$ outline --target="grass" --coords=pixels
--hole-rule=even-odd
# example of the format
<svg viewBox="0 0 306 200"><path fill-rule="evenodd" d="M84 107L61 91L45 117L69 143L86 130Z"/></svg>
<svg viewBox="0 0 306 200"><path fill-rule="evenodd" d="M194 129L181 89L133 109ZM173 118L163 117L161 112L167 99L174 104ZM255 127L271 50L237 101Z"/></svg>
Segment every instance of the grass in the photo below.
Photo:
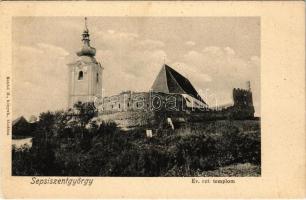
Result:
<svg viewBox="0 0 306 200"><path fill-rule="evenodd" d="M199 173L199 176L210 177L259 177L261 174L261 166L248 163L239 164L241 163L238 164L230 165L229 166L221 167L218 169L217 170L205 171L201 173Z"/></svg>

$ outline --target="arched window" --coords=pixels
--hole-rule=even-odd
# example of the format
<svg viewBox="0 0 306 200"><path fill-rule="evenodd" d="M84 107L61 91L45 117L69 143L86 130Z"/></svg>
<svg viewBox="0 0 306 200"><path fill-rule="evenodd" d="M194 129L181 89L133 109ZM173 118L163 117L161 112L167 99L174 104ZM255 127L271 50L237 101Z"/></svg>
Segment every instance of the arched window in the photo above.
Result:
<svg viewBox="0 0 306 200"><path fill-rule="evenodd" d="M83 78L83 71L79 71L78 78L78 80L82 80Z"/></svg>
<svg viewBox="0 0 306 200"><path fill-rule="evenodd" d="M99 80L99 74L97 72L96 77L96 81L98 84Z"/></svg>

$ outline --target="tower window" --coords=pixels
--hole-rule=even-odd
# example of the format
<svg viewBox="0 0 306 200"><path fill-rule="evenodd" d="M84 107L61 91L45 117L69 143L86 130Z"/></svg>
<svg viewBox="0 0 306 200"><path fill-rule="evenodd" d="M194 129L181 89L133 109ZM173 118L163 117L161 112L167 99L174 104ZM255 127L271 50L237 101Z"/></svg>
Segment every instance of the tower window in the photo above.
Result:
<svg viewBox="0 0 306 200"><path fill-rule="evenodd" d="M96 81L98 84L99 80L99 74L97 72L96 77Z"/></svg>
<svg viewBox="0 0 306 200"><path fill-rule="evenodd" d="M79 71L78 78L78 80L83 80L83 71Z"/></svg>

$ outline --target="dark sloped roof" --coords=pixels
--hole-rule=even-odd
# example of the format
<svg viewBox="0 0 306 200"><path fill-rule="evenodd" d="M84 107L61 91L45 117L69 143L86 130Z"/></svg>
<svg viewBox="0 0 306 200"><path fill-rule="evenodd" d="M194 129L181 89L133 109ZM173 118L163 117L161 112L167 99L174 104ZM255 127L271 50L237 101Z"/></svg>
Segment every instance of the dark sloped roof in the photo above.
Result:
<svg viewBox="0 0 306 200"><path fill-rule="evenodd" d="M166 70L164 66L163 66L160 71L155 80L151 89L154 91L158 92L169 93L168 85L167 80Z"/></svg>
<svg viewBox="0 0 306 200"><path fill-rule="evenodd" d="M179 73L169 66L165 64L163 66L155 80L151 89L156 92L171 93L187 94L193 97L206 104L197 92L188 79L183 76Z"/></svg>
<svg viewBox="0 0 306 200"><path fill-rule="evenodd" d="M28 123L26 119L22 116L19 117L14 120L13 119L12 126L14 126L19 123L21 122L22 123Z"/></svg>

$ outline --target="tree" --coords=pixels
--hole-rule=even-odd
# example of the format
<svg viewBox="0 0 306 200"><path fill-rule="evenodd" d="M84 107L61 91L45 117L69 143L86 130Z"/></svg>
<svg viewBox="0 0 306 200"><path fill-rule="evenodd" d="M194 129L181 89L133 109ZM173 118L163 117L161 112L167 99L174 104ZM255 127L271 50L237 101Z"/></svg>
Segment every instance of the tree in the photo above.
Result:
<svg viewBox="0 0 306 200"><path fill-rule="evenodd" d="M78 102L74 105L74 109L76 110L76 116L79 121L81 125L81 127L85 127L93 117L97 116L98 111L97 110L95 107L93 102L89 102L81 103L83 102Z"/></svg>

